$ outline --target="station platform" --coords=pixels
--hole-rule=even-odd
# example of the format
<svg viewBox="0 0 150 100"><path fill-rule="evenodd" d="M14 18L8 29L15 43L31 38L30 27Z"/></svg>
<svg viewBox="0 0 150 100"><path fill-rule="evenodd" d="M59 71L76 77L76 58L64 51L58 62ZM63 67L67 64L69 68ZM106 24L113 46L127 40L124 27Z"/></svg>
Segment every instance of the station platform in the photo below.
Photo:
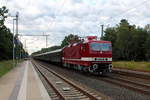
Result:
<svg viewBox="0 0 150 100"><path fill-rule="evenodd" d="M51 100L51 99L48 94L40 79L31 62L32 61L25 61L21 63L16 67L12 70L2 77L0 79L0 100Z"/></svg>

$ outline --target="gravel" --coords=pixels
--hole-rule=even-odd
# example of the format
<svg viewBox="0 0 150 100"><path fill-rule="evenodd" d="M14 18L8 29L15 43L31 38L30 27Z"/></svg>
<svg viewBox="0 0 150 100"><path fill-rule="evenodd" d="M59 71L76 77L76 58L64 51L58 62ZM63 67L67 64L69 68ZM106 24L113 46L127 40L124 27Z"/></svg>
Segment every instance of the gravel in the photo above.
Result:
<svg viewBox="0 0 150 100"><path fill-rule="evenodd" d="M96 79L91 77L92 76L86 73L83 73L79 72L69 69L58 67L56 65L52 65L45 63L43 64L47 65L50 68L57 72L57 73L61 74L69 79L73 81L76 81L84 85L97 91L98 92L99 92L105 95L110 97L115 100L150 100L150 96L139 93L122 87L109 83L99 80ZM96 77L103 78L99 76L94 76L92 77Z"/></svg>

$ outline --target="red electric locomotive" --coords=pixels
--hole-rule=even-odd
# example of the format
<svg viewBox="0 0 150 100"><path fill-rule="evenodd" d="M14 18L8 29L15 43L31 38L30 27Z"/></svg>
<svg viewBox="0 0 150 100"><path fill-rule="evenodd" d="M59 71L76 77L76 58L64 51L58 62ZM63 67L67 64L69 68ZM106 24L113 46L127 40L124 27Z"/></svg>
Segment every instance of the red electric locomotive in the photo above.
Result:
<svg viewBox="0 0 150 100"><path fill-rule="evenodd" d="M76 69L97 74L104 74L110 72L111 72L112 64L112 49L111 42L108 41L98 40L97 41L97 37L93 36L88 36L86 40L76 43L71 44L62 49L62 60L63 66L68 67L72 67Z"/></svg>
<svg viewBox="0 0 150 100"><path fill-rule="evenodd" d="M93 36L89 36L88 38L87 36L87 40L83 40L79 42L75 43L73 43L67 46L62 49L52 51L40 54L34 55L33 58L36 59L45 61L54 63L58 63L63 64L64 67L75 68L73 69L81 70L87 72L98 74L104 74L110 72L111 72L112 64L112 49L111 42L107 41L97 40L97 37Z"/></svg>

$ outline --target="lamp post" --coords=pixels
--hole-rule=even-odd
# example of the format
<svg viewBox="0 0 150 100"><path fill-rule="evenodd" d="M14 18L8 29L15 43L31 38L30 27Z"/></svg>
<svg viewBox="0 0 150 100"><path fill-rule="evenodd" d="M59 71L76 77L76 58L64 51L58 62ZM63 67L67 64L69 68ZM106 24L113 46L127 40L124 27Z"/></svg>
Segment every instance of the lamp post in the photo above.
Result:
<svg viewBox="0 0 150 100"><path fill-rule="evenodd" d="M15 64L14 61L15 63L15 49L14 36L15 33L14 28L14 21L17 19L13 19L13 68Z"/></svg>
<svg viewBox="0 0 150 100"><path fill-rule="evenodd" d="M17 12L15 16L13 16L10 14L9 13L8 17L12 17L13 19L13 68L15 64L15 45L14 41L15 31L15 20L16 22L16 34L18 34L18 21L19 13Z"/></svg>

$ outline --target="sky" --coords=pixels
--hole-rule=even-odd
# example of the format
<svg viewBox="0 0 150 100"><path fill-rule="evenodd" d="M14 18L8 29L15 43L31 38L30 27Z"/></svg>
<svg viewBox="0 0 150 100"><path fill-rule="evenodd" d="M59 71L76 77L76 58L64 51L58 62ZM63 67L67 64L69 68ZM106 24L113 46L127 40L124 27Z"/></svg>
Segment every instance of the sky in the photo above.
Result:
<svg viewBox="0 0 150 100"><path fill-rule="evenodd" d="M24 36L20 36L20 38L23 44L25 49L31 54L31 53L39 50L46 47L46 41L45 37L41 36L35 36L38 35L42 35L44 34L49 35L48 38L48 47L56 45L60 45L62 40L64 39L64 37L72 33L80 36L83 37L87 36L92 35L100 37L101 35L101 25L104 24L104 30L108 27L112 27L119 23L121 19L126 19L128 20L130 24L134 24L138 26L143 27L147 24L150 24L150 15L149 11L150 7L150 0L0 0L0 7L5 6L9 9L9 15L15 16L16 12L19 12L19 34L24 35ZM12 18L8 17L5 23L5 25L8 27L12 30ZM34 36L25 36L26 35L36 35Z"/></svg>

